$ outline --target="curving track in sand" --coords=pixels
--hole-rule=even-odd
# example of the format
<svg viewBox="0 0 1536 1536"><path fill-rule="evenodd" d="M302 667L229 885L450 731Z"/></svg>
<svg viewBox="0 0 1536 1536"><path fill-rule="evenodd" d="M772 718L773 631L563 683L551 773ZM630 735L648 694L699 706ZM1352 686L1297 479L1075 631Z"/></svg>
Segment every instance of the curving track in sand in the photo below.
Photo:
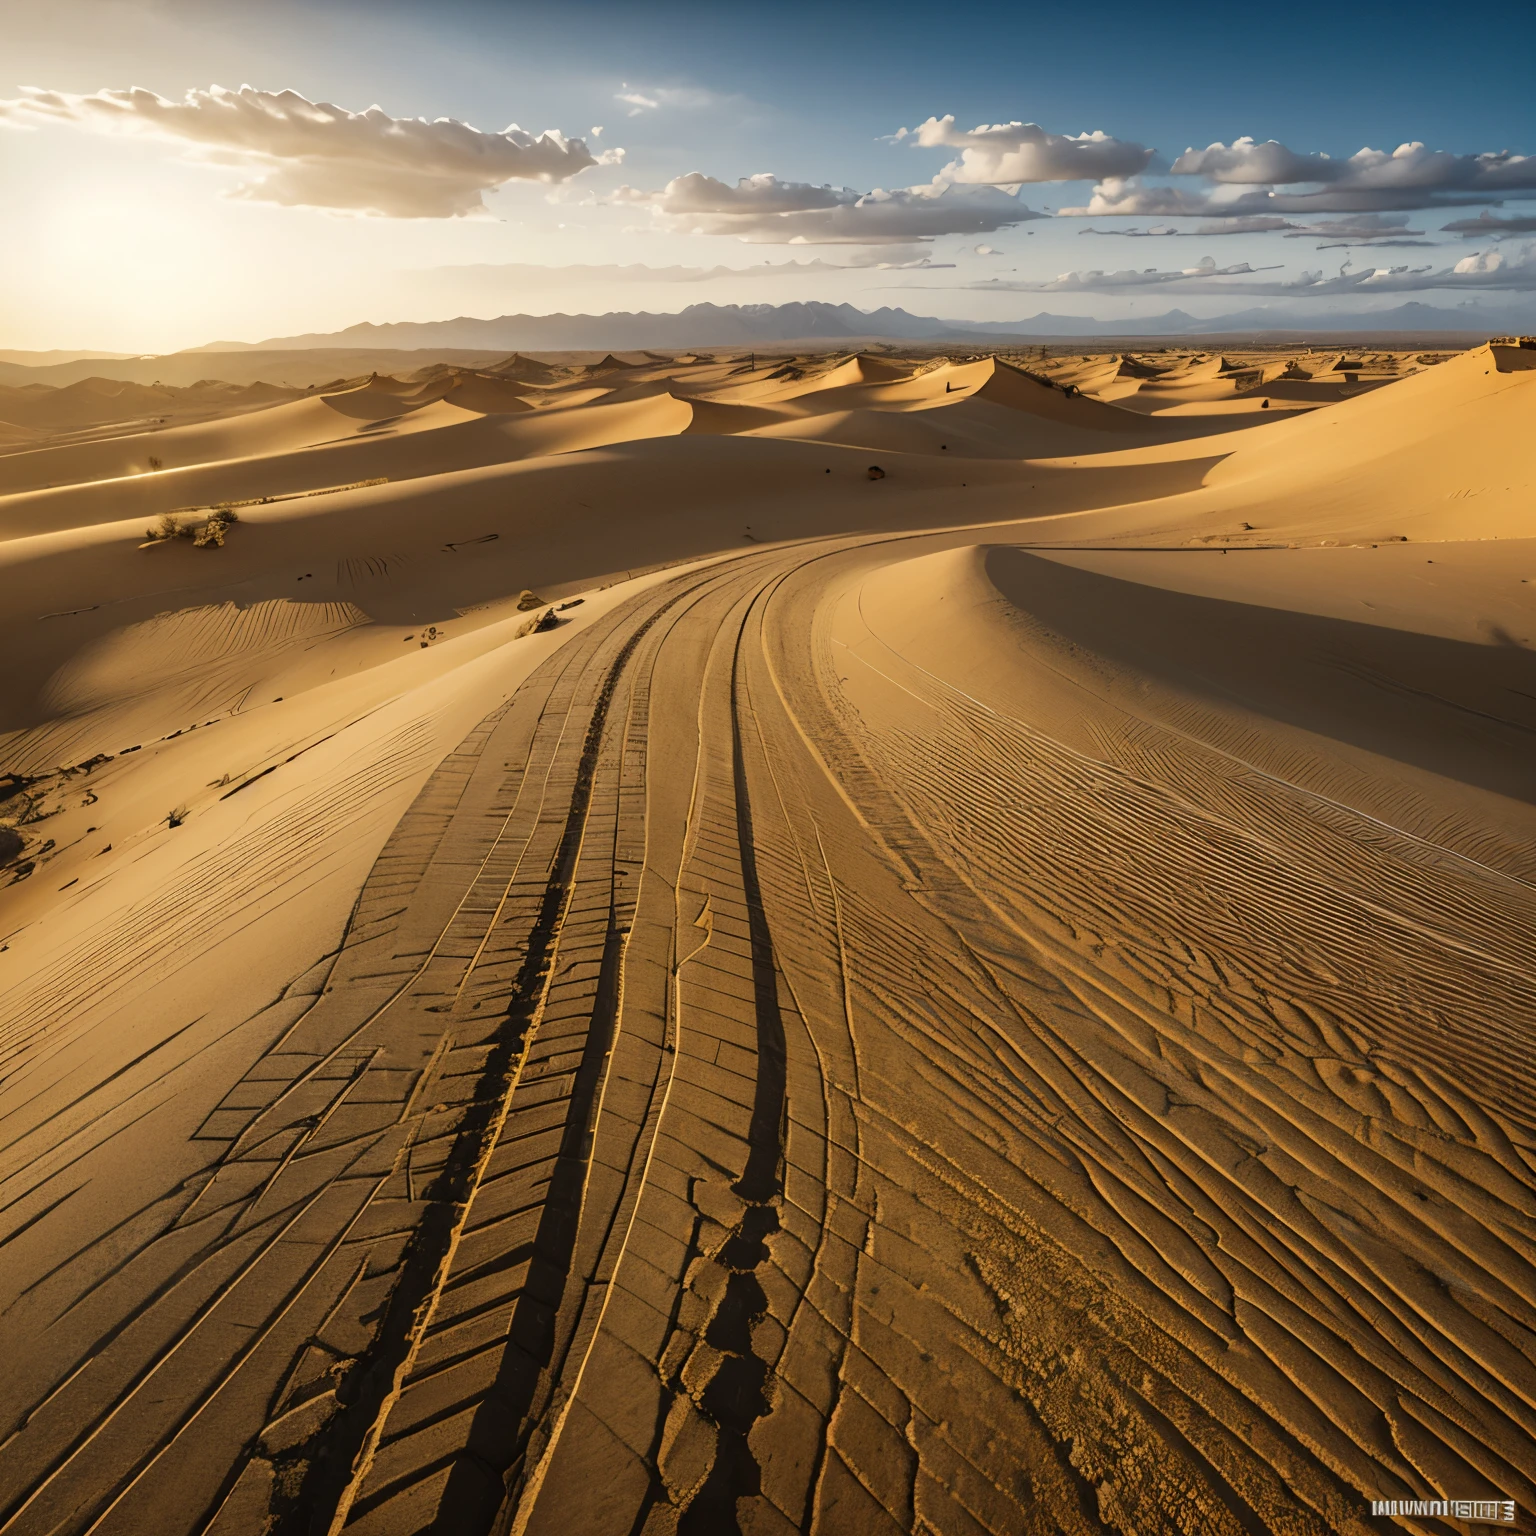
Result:
<svg viewBox="0 0 1536 1536"><path fill-rule="evenodd" d="M575 635L437 768L372 868L339 953L283 1003L290 1021L197 1131L207 1169L33 1282L51 1343L0 1453L0 1532L41 1533L941 1531L1365 1531L1361 1494L1410 1497L1423 1480L1536 1494L1535 1097L1520 1022L1536 1015L1529 885L1149 719L1092 756L954 671L956 654L909 624L907 572L960 603L943 570L978 559L954 536L849 539L756 552L663 581Z"/></svg>

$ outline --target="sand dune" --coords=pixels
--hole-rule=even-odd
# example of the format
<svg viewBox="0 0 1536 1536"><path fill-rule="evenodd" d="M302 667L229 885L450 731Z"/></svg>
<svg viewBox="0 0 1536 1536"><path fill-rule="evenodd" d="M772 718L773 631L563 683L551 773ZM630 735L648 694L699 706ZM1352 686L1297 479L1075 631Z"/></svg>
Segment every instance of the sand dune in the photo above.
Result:
<svg viewBox="0 0 1536 1536"><path fill-rule="evenodd" d="M449 404L484 414L514 413L533 408L516 387L482 374L458 375L442 398Z"/></svg>
<svg viewBox="0 0 1536 1536"><path fill-rule="evenodd" d="M687 405L664 394L643 400L547 415L538 413L482 415L441 401L398 409L394 415L374 415L363 401L351 423L318 423L316 430L332 429L333 435L308 445L292 443L243 456L133 476L0 496L0 524L17 534L44 532L122 518L152 519L167 511L237 498L283 496L375 479L406 479L439 474L466 467L581 450L684 430L691 418Z"/></svg>
<svg viewBox="0 0 1536 1536"><path fill-rule="evenodd" d="M515 354L495 366L490 371L518 382L533 383L548 382L558 376L559 370L546 363Z"/></svg>
<svg viewBox="0 0 1536 1536"><path fill-rule="evenodd" d="M56 389L34 386L0 387L0 414L9 424L62 432L131 420L163 421L258 406L294 396L298 391L258 382L243 387L210 380L184 387L137 384L94 377Z"/></svg>
<svg viewBox="0 0 1536 1536"><path fill-rule="evenodd" d="M1369 1499L1536 1494L1536 969L1536 528L1531 517L1536 351L1482 347L1433 368L1407 356L1115 356L1013 365L1002 359L609 357L593 367L435 368L184 425L0 454L0 1203L0 1531L6 1536L553 1533L1367 1533ZM241 500L221 545L144 538L146 518ZM1352 390L1359 394L1262 412L1260 389Z"/></svg>
<svg viewBox="0 0 1536 1536"><path fill-rule="evenodd" d="M8 423L0 422L0 448L8 448L28 445L47 435L42 429L18 426Z"/></svg>
<svg viewBox="0 0 1536 1536"><path fill-rule="evenodd" d="M1533 467L1514 446L1528 436L1536 374L1536 353L1497 347L1465 353L1453 361L1327 410L1283 422L1248 441L1210 475L1210 485L1220 493L1244 484L1255 508L1293 532L1313 531L1319 536L1445 538L1520 537L1529 533ZM1306 499L1280 510L1282 498L1306 488Z"/></svg>
<svg viewBox="0 0 1536 1536"><path fill-rule="evenodd" d="M405 408L400 397L365 388L338 394L309 397L230 418L115 437L85 444L73 442L0 457L0 488L8 492L149 474L151 457L170 470L256 456L289 453L321 444L336 443L372 428L380 421L402 422Z"/></svg>
<svg viewBox="0 0 1536 1536"><path fill-rule="evenodd" d="M1039 370L1054 381L1145 415L1217 415L1259 409L1299 410L1339 402L1440 362L1440 356L1377 352L1353 359L1340 355L1270 353L1230 357L1197 353L1168 355L1059 357L1041 360Z"/></svg>

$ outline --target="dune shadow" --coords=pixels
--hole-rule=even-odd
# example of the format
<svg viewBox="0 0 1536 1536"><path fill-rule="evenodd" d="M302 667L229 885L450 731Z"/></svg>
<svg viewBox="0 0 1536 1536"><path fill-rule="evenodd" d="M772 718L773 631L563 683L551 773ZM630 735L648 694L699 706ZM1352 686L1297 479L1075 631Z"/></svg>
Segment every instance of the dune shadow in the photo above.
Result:
<svg viewBox="0 0 1536 1536"><path fill-rule="evenodd" d="M1486 645L1324 616L1184 593L1086 571L1011 547L995 547L987 555L987 575L1005 597L1067 640L1197 697L1242 708L1439 775L1528 803L1536 803L1536 652L1512 642ZM1166 560L1221 558L1211 553L1169 552Z"/></svg>

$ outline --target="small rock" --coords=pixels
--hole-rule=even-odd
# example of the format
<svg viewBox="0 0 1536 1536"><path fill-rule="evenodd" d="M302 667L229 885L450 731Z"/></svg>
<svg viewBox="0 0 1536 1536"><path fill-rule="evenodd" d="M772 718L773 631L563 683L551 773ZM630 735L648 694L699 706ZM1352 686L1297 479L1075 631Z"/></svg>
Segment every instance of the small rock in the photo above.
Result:
<svg viewBox="0 0 1536 1536"><path fill-rule="evenodd" d="M549 608L543 614L524 623L517 631L517 637L548 631L557 627L561 621L557 616L554 608Z"/></svg>

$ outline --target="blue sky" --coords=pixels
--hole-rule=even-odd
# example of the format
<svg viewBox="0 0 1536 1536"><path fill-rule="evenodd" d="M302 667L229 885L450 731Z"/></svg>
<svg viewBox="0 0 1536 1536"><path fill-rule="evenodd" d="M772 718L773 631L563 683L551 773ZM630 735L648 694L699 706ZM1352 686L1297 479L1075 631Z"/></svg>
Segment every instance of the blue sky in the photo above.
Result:
<svg viewBox="0 0 1536 1536"><path fill-rule="evenodd" d="M1049 311L1100 316L1305 305L1311 310L1532 300L1536 163L1468 161L1479 154L1536 155L1536 114L1521 78L1536 50L1536 6L1493 0L1463 15L1444 5L1216 7L806 4L520 5L455 0L228 4L220 0L54 0L46 7L6 3L0 101L0 187L22 236L0 255L0 347L162 348L398 319L816 298L998 320ZM349 164L279 133L269 142L210 142L206 124L230 115L206 95L180 115L102 95L138 87L169 102L247 83L267 134L282 91L358 113L376 103L391 120L456 118L512 166L521 150L488 141L512 123L585 141L583 155L466 192L463 165L370 163L358 173L372 190L343 187ZM1087 152L1065 138L1099 131L1122 162L1140 145L1160 153L1137 178L980 185L976 165L1014 141L964 142L976 124L1040 124L1058 156ZM1182 150L1273 139L1295 158L1420 145L1459 159L1407 167L1429 193L1406 199L1378 190L1399 165L1354 172L1339 185L1256 181L1255 149L1165 175ZM784 210L794 186L929 189L904 207ZM888 137L952 113L926 148ZM1225 209L1291 227L1229 234ZM963 164L960 179L935 206L931 178ZM610 268L692 269L686 283ZM778 179L741 200L737 179L766 173ZM1487 208L1502 221L1446 233ZM1055 217L1061 208L1092 206L1095 218ZM23 88L52 93L41 111Z"/></svg>

